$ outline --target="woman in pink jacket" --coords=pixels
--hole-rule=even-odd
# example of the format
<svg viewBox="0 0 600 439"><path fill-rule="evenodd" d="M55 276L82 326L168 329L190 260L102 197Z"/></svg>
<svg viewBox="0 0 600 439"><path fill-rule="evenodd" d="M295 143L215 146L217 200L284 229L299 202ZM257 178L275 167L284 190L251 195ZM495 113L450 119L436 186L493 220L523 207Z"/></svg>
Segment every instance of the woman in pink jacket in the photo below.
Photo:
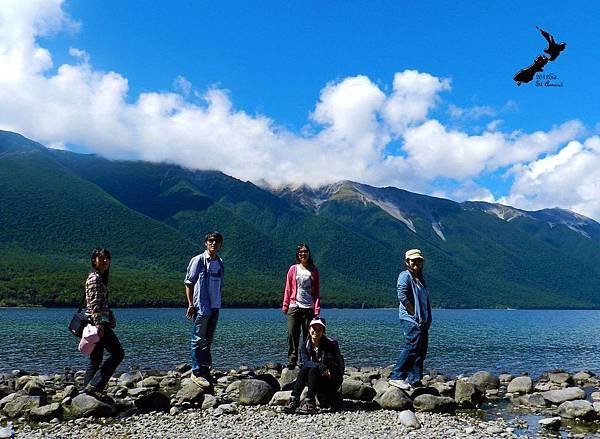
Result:
<svg viewBox="0 0 600 439"><path fill-rule="evenodd" d="M293 369L298 365L299 342L300 335L302 331L302 340L305 341L308 335L309 322L320 313L319 273L313 261L308 245L303 243L298 245L296 252L296 263L291 266L287 273L283 299L282 312L287 315L288 321L288 369Z"/></svg>

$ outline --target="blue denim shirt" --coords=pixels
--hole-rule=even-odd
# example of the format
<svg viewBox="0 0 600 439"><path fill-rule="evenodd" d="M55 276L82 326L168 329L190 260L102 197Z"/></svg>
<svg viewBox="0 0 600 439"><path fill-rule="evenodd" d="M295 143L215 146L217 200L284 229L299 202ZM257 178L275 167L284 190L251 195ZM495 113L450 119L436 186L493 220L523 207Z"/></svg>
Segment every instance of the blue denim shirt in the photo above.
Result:
<svg viewBox="0 0 600 439"><path fill-rule="evenodd" d="M400 273L397 283L397 291L399 306L399 318L402 320L407 320L421 326L429 326L431 323L431 306L428 291L425 285L413 279L412 274L407 270ZM415 315L410 314L406 308L406 304L410 302L414 305Z"/></svg>
<svg viewBox="0 0 600 439"><path fill-rule="evenodd" d="M221 307L221 290L223 285L224 269L222 259L217 256L218 265L219 269L210 272L209 268L210 262L210 256L207 250L191 259L187 269L186 277L184 281L186 285L194 285L193 304L197 310L199 315L211 315L211 309Z"/></svg>

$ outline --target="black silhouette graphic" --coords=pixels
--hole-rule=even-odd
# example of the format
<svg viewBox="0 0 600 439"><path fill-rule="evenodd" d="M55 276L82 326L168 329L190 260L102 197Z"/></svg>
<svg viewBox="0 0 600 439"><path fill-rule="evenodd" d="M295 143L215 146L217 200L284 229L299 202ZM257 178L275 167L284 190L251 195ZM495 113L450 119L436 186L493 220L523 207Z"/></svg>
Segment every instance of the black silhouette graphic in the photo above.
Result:
<svg viewBox="0 0 600 439"><path fill-rule="evenodd" d="M533 80L537 72L542 72L545 65L550 61L554 61L566 47L566 42L556 43L554 38L551 34L536 26L536 28L548 42L548 46L543 51L550 56L548 57L540 54L530 66L520 70L514 75L513 79L519 87L523 83L527 83Z"/></svg>
<svg viewBox="0 0 600 439"><path fill-rule="evenodd" d="M540 28L536 26L536 27L547 41L549 46L543 51L550 56L549 61L554 61L559 55L566 47L566 43L564 42L560 43L556 43L553 36L547 32Z"/></svg>
<svg viewBox="0 0 600 439"><path fill-rule="evenodd" d="M519 87L523 83L527 83L533 80L535 73L542 72L544 66L548 63L549 59L542 55L538 55L533 64L521 70L515 74L513 78Z"/></svg>

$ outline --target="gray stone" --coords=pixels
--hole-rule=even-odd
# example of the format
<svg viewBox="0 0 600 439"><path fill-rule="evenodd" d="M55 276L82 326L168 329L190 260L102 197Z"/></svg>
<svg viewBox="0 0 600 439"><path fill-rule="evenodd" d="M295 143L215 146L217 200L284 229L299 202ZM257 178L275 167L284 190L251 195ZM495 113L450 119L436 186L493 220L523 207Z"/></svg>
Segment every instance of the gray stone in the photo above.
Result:
<svg viewBox="0 0 600 439"><path fill-rule="evenodd" d="M58 403L54 403L47 405L38 407L31 410L29 414L29 420L40 422L49 421L53 419L62 419L63 414L63 410L62 406Z"/></svg>
<svg viewBox="0 0 600 439"><path fill-rule="evenodd" d="M277 380L273 375L269 373L264 373L266 374L256 374L255 379L261 380L267 383L272 388L274 392L281 390L281 386Z"/></svg>
<svg viewBox="0 0 600 439"><path fill-rule="evenodd" d="M292 390L293 384L297 378L300 369L297 367L292 370L288 369L289 368L284 368L281 373L281 377L279 379L280 388L283 390Z"/></svg>
<svg viewBox="0 0 600 439"><path fill-rule="evenodd" d="M538 424L539 424L540 428L553 431L557 431L560 429L562 422L560 417L553 417L551 418L546 418L539 420Z"/></svg>
<svg viewBox="0 0 600 439"><path fill-rule="evenodd" d="M238 410L236 404L232 403L226 403L228 404L223 404L218 406L217 409L226 414L234 414L238 413Z"/></svg>
<svg viewBox="0 0 600 439"><path fill-rule="evenodd" d="M587 371L579 371L573 375L573 380L578 383L584 383L592 378L593 374L591 372Z"/></svg>
<svg viewBox="0 0 600 439"><path fill-rule="evenodd" d="M500 384L499 380L496 376L489 372L485 371L479 371L474 374L469 378L469 382L477 387L481 392L485 392L492 389L498 389Z"/></svg>
<svg viewBox="0 0 600 439"><path fill-rule="evenodd" d="M459 406L465 408L474 408L478 406L483 400L483 395L481 391L473 384L462 380L457 380L455 388L455 396L454 398L458 405Z"/></svg>
<svg viewBox="0 0 600 439"><path fill-rule="evenodd" d="M151 376L144 379L136 383L136 387L142 387L151 388L155 389L159 387L160 383L158 378L156 377Z"/></svg>
<svg viewBox="0 0 600 439"><path fill-rule="evenodd" d="M513 379L513 375L507 373L503 373L498 376L500 383L507 384Z"/></svg>
<svg viewBox="0 0 600 439"><path fill-rule="evenodd" d="M410 410L404 410L399 414L398 418L401 424L407 428L412 429L419 429L421 425L415 414Z"/></svg>
<svg viewBox="0 0 600 439"><path fill-rule="evenodd" d="M566 401L585 399L586 395L583 389L576 387L569 387L567 388L547 391L542 393L543 398L547 401L553 404L560 404Z"/></svg>
<svg viewBox="0 0 600 439"><path fill-rule="evenodd" d="M525 394L533 392L533 382L530 376L519 376L510 381L507 388L507 392L512 393Z"/></svg>
<svg viewBox="0 0 600 439"><path fill-rule="evenodd" d="M375 397L377 392L370 386L365 384L360 381L355 380L351 379L344 379L341 389L342 394L343 398L355 400L366 401L371 401Z"/></svg>
<svg viewBox="0 0 600 439"><path fill-rule="evenodd" d="M279 391L274 394L269 403L269 405L274 406L286 406L291 399L292 390L288 391Z"/></svg>
<svg viewBox="0 0 600 439"><path fill-rule="evenodd" d="M57 393L55 397L56 397L56 399L61 401L65 399L66 398L74 398L78 393L76 386L72 385L67 385L62 391Z"/></svg>
<svg viewBox="0 0 600 439"><path fill-rule="evenodd" d="M239 385L239 392L238 401L244 405L256 405L269 403L275 391L267 382L256 379L245 379Z"/></svg>
<svg viewBox="0 0 600 439"><path fill-rule="evenodd" d="M600 401L600 392L596 391L598 392L593 392L591 395L592 400L596 401Z"/></svg>
<svg viewBox="0 0 600 439"><path fill-rule="evenodd" d="M567 401L562 403L558 408L558 412L561 417L566 418L573 419L577 418L590 421L596 418L596 412L590 402L583 400L576 400L572 401Z"/></svg>
<svg viewBox="0 0 600 439"><path fill-rule="evenodd" d="M141 396L135 400L134 405L143 413L147 413L153 411L158 411L167 412L170 408L170 401L169 397L161 392L157 391L153 391Z"/></svg>
<svg viewBox="0 0 600 439"><path fill-rule="evenodd" d="M71 414L76 417L102 417L111 416L114 412L114 407L93 397L86 394L81 394L72 399L70 410Z"/></svg>
<svg viewBox="0 0 600 439"><path fill-rule="evenodd" d="M144 394L152 392L152 389L143 387L135 387L137 388L132 388L128 389L127 393L129 396L136 397L140 396Z"/></svg>
<svg viewBox="0 0 600 439"><path fill-rule="evenodd" d="M376 380L375 380L372 385L378 396L384 393L390 386L387 378L381 378Z"/></svg>
<svg viewBox="0 0 600 439"><path fill-rule="evenodd" d="M504 428L501 427L496 425L493 425L486 428L486 432L493 435L498 435L505 432Z"/></svg>
<svg viewBox="0 0 600 439"><path fill-rule="evenodd" d="M11 418L18 418L23 416L27 416L31 410L41 405L41 397L37 396L21 395L17 395L17 396L4 405L3 412Z"/></svg>
<svg viewBox="0 0 600 439"><path fill-rule="evenodd" d="M31 396L41 396L44 401L46 396L45 387L43 381L38 378L34 378L29 380L23 385L22 390L27 394Z"/></svg>
<svg viewBox="0 0 600 439"><path fill-rule="evenodd" d="M141 381L143 378L142 374L138 371L131 373L123 373L118 379L118 385L126 387L130 387L134 386L136 382Z"/></svg>
<svg viewBox="0 0 600 439"><path fill-rule="evenodd" d="M550 381L557 384L561 384L565 383L569 385L573 385L573 378L568 373L564 372L552 372L548 374L548 377Z"/></svg>
<svg viewBox="0 0 600 439"><path fill-rule="evenodd" d="M16 393L12 393L6 396L0 400L0 410L3 410L4 406L11 401L17 397L22 396L20 395L22 394L14 392Z"/></svg>
<svg viewBox="0 0 600 439"><path fill-rule="evenodd" d="M218 405L218 401L216 397L215 396L210 394L206 394L205 396L204 394L204 400L201 407L203 410L216 407Z"/></svg>
<svg viewBox="0 0 600 439"><path fill-rule="evenodd" d="M239 391L239 387L242 381L241 380L237 380L228 385L225 391L228 395L236 395Z"/></svg>
<svg viewBox="0 0 600 439"><path fill-rule="evenodd" d="M5 385L0 385L0 400L12 393L12 391L10 387Z"/></svg>
<svg viewBox="0 0 600 439"><path fill-rule="evenodd" d="M457 405L456 401L454 399L447 397L436 396L425 394L426 395L421 395L414 399L413 404L414 408L418 411L423 411L441 413L453 413L456 411Z"/></svg>
<svg viewBox="0 0 600 439"><path fill-rule="evenodd" d="M541 394L537 393L529 394L521 395L511 398L511 403L518 405L522 405L532 407L544 407L547 405L546 401Z"/></svg>
<svg viewBox="0 0 600 439"><path fill-rule="evenodd" d="M15 437L15 432L12 426L13 425L10 421L6 427L0 427L0 439L11 439Z"/></svg>
<svg viewBox="0 0 600 439"><path fill-rule="evenodd" d="M181 388L176 395L175 398L178 404L187 403L202 403L204 396L204 389L190 381L189 383Z"/></svg>
<svg viewBox="0 0 600 439"><path fill-rule="evenodd" d="M454 386L447 383L441 382L434 382L429 384L429 386L437 390L440 395L443 396L451 396L453 392L454 388Z"/></svg>
<svg viewBox="0 0 600 439"><path fill-rule="evenodd" d="M390 386L384 393L376 397L375 400L382 408L392 410L406 410L412 407L412 403L410 399L406 393L396 387Z"/></svg>

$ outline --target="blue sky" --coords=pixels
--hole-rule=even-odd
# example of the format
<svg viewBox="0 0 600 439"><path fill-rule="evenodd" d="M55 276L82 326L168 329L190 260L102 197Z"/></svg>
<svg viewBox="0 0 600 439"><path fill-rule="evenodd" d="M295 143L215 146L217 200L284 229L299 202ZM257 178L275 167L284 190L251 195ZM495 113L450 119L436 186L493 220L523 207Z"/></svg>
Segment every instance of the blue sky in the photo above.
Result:
<svg viewBox="0 0 600 439"><path fill-rule="evenodd" d="M278 184L319 184L346 178L380 186L391 185L448 198L495 200L527 209L560 206L600 219L600 150L598 136L600 109L596 75L600 40L595 30L600 14L593 2L484 2L312 1L308 2L176 1L165 2L117 1L6 0L0 10L0 71L0 128L14 130L51 146L99 153L108 157L168 161L199 169L219 169L239 178ZM534 26L538 25L568 44L564 52L545 68L563 87L536 87L534 82L517 87L511 77L544 50L546 43Z"/></svg>

